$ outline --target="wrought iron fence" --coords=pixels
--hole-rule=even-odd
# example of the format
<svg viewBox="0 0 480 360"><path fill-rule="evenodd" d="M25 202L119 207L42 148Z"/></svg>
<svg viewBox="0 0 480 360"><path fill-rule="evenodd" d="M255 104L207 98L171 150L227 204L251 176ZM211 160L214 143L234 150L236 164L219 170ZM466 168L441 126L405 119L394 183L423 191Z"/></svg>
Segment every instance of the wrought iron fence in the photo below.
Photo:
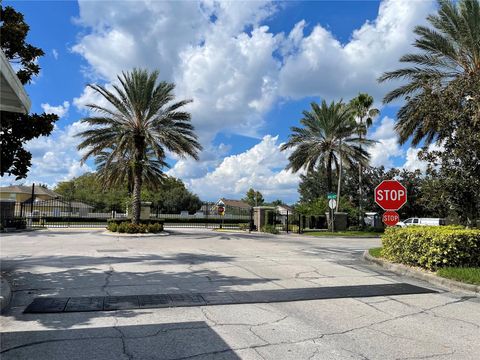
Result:
<svg viewBox="0 0 480 360"><path fill-rule="evenodd" d="M34 198L23 202L16 202L0 200L0 220L2 229L11 227L16 228L61 227L106 227L109 219L129 219L128 212L97 210L95 206L79 200L49 199ZM223 228L230 229L243 227L248 228L253 221L251 208L238 208L228 207L223 215L219 215L213 203L204 203L201 208L193 213L186 211L177 214L161 213L155 207L151 207L149 214L142 214L152 219L164 220L166 228L170 227Z"/></svg>

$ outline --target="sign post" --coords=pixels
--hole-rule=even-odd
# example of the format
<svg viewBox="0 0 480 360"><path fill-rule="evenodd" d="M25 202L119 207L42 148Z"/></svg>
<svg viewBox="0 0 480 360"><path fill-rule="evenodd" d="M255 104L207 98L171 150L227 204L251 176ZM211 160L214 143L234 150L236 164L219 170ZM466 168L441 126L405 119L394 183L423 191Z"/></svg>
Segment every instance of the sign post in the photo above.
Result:
<svg viewBox="0 0 480 360"><path fill-rule="evenodd" d="M407 191L405 187L399 182L395 180L383 180L375 189L374 195L375 197L375 201L382 209L386 211L382 217L382 221L388 226L394 226L398 223L399 219L399 215L395 211L399 209L406 203L407 199Z"/></svg>
<svg viewBox="0 0 480 360"><path fill-rule="evenodd" d="M384 223L388 226L395 226L399 221L400 220L399 215L397 212L391 211L387 211L383 214L382 219L383 223Z"/></svg>
<svg viewBox="0 0 480 360"><path fill-rule="evenodd" d="M334 230L334 220L335 214L334 209L336 208L337 200L336 202L337 194L335 193L328 193L327 196L328 201L329 199L328 206L329 204L330 219L329 219L331 231L333 232Z"/></svg>
<svg viewBox="0 0 480 360"><path fill-rule="evenodd" d="M223 218L225 214L225 203L221 200L220 199L217 203L217 214L221 216L222 216L222 221L220 225L220 229L224 228L223 227L224 222L224 218Z"/></svg>

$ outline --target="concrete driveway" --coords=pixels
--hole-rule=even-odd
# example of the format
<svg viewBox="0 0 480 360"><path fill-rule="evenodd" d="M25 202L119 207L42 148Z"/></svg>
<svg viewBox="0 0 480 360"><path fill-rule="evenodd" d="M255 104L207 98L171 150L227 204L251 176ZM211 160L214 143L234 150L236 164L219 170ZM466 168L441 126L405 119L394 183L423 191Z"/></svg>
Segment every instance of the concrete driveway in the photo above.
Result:
<svg viewBox="0 0 480 360"><path fill-rule="evenodd" d="M363 250L381 244L378 239L319 238L295 235L266 235L219 232L201 229L186 229L172 232L171 236L157 237L121 237L109 236L93 230L51 230L1 235L1 273L11 282L14 291L11 306L1 317L1 359L8 359L356 359L478 359L480 352L480 299L470 294L452 293L415 280L397 276L360 260ZM395 284L401 281L439 291L432 294L424 294L327 299L291 302L182 307L173 308L40 314L23 314L24 309L34 298L46 296L60 297L244 291L360 285Z"/></svg>

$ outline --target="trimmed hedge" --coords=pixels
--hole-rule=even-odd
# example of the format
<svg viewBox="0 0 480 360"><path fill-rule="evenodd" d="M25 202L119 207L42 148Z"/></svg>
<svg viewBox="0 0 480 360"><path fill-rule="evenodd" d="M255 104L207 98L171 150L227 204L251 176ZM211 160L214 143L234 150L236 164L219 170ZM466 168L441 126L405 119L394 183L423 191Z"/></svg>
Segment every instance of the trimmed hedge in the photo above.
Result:
<svg viewBox="0 0 480 360"><path fill-rule="evenodd" d="M440 268L447 267L476 267L480 266L480 230L466 229L456 226L410 226L412 227L400 228L396 227L388 228L382 236L382 256L391 261L419 267L434 271Z"/></svg>
<svg viewBox="0 0 480 360"><path fill-rule="evenodd" d="M25 229L26 229L26 222L25 218L23 218L17 217L19 218L4 218L0 219L0 230L4 230L6 228Z"/></svg>
<svg viewBox="0 0 480 360"><path fill-rule="evenodd" d="M261 228L261 232L269 233L274 234L279 234L279 230L273 225L266 224Z"/></svg>
<svg viewBox="0 0 480 360"><path fill-rule="evenodd" d="M137 224L133 224L129 221L122 220L122 222L114 221L109 221L108 226L107 224L107 229L112 232L125 233L131 233L129 234L138 233L158 233L163 231L163 222L154 222L147 220L143 223Z"/></svg>

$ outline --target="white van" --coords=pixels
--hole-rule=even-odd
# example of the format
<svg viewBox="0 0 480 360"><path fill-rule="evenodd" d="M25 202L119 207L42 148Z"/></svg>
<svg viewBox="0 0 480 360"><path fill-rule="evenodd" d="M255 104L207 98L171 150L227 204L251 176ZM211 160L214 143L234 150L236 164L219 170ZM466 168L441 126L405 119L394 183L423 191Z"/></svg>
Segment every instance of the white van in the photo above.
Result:
<svg viewBox="0 0 480 360"><path fill-rule="evenodd" d="M416 225L419 226L441 226L446 225L446 223L445 219L439 218L408 218L407 220L401 221L396 224L396 226L404 227Z"/></svg>

